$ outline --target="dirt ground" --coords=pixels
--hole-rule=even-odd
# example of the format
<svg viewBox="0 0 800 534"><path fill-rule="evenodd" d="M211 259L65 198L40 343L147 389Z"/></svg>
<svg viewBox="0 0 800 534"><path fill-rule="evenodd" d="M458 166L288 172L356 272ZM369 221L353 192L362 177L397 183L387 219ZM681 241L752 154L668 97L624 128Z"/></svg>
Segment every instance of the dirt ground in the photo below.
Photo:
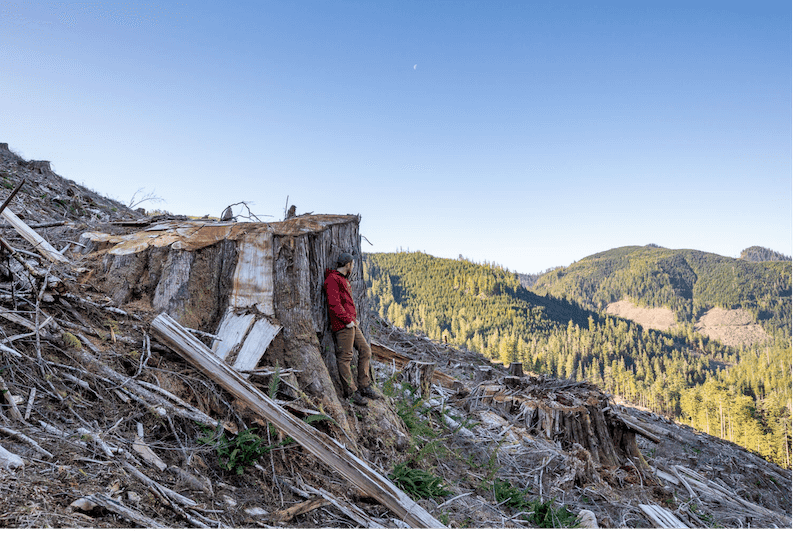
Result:
<svg viewBox="0 0 800 534"><path fill-rule="evenodd" d="M769 338L762 326L757 324L746 310L726 310L715 307L705 313L695 325L696 330L714 340L733 346L743 345L747 346L756 343L765 341ZM666 331L678 325L675 319L674 312L666 308L646 308L637 306L626 300L610 303L606 308L606 313L634 321L645 328Z"/></svg>

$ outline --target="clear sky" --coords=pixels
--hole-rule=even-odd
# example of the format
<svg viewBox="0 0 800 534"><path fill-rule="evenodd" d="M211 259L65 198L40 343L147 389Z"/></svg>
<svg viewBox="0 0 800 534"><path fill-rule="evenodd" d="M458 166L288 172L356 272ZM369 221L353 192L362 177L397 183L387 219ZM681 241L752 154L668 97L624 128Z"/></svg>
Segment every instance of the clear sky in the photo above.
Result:
<svg viewBox="0 0 800 534"><path fill-rule="evenodd" d="M737 257L742 249L756 244L792 255L792 5L789 1L621 0L432 1L294 1L216 2L44 3L0 3L0 139L26 159L49 159L55 172L126 204L139 188L165 199L142 207L190 215L220 215L226 206L243 201L266 221L282 219L287 200L301 212L362 214L363 251L421 250L437 256L493 261L517 272L534 273L616 247L652 243L671 248L691 248Z"/></svg>

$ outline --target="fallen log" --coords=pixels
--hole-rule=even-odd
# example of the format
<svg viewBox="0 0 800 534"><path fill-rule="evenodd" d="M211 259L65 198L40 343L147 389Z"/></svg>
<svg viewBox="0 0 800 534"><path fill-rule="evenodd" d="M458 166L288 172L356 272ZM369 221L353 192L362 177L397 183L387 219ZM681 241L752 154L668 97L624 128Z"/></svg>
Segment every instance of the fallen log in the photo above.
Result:
<svg viewBox="0 0 800 534"><path fill-rule="evenodd" d="M33 245L39 253L53 263L69 263L69 260L49 243L40 235L13 213L8 207L2 211L2 215L24 239Z"/></svg>
<svg viewBox="0 0 800 534"><path fill-rule="evenodd" d="M690 528L678 519L669 511L657 505L650 505L640 504L639 507L654 525L659 528Z"/></svg>
<svg viewBox="0 0 800 534"><path fill-rule="evenodd" d="M146 528L166 528L165 526L124 505L119 501L101 494L93 494L81 498L70 504L70 508L86 511L92 510L97 506L118 515L131 522Z"/></svg>
<svg viewBox="0 0 800 534"><path fill-rule="evenodd" d="M329 436L301 421L284 410L226 363L219 360L209 349L169 316L162 313L152 321L153 332L169 347L257 413L270 421L279 429L289 435L321 461L336 470L359 489L379 501L415 528L445 528L442 524L388 480Z"/></svg>

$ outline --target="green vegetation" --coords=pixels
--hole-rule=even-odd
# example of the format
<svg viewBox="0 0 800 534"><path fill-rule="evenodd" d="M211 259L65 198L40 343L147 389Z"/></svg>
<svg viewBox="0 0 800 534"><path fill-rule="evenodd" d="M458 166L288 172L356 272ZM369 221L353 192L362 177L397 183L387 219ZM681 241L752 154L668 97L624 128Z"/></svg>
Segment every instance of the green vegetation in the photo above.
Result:
<svg viewBox="0 0 800 534"><path fill-rule="evenodd" d="M653 411L677 419L707 433L728 439L786 467L791 466L791 265L784 262L752 263L694 251L675 251L652 246L617 249L539 276L535 283L539 295L523 287L514 273L493 265L441 259L420 253L366 254L365 275L371 305L379 315L398 326L484 354L504 362L522 361L526 371L591 381L609 393L619 395ZM725 346L695 332L690 321L711 306L748 308L773 337L769 344L741 348ZM670 306L683 321L673 332L647 331L632 322L601 313L607 303L624 298L645 306Z"/></svg>
<svg viewBox="0 0 800 534"><path fill-rule="evenodd" d="M711 307L717 306L727 309L744 308L773 336L791 337L791 261L745 261L694 250L672 250L651 245L646 247L633 246L614 249L587 257L565 268L556 269L538 277L531 287L534 293L568 299L590 310L601 311L610 303L627 298L639 306L666 307L674 311L679 322L694 322ZM742 252L744 257L783 257L766 249L752 247Z"/></svg>
<svg viewBox="0 0 800 534"><path fill-rule="evenodd" d="M537 528L570 528L578 526L578 517L565 507L555 507L554 500L544 501L537 498L531 501L527 497L527 488L523 490L518 489L509 482L501 479L495 479L493 486L494 495L497 502L520 512L531 512L520 516Z"/></svg>
<svg viewBox="0 0 800 534"><path fill-rule="evenodd" d="M201 444L213 445L217 455L219 466L225 470L240 475L244 473L244 467L253 465L261 456L272 448L265 445L263 440L249 429L237 433L232 439L227 437L224 431L218 434L214 430L206 427L204 431L205 436L198 440Z"/></svg>
<svg viewBox="0 0 800 534"><path fill-rule="evenodd" d="M452 493L446 489L445 484L442 478L424 470L409 467L407 463L403 463L395 465L392 472L389 477L392 480L405 492L415 499L431 498L448 496Z"/></svg>

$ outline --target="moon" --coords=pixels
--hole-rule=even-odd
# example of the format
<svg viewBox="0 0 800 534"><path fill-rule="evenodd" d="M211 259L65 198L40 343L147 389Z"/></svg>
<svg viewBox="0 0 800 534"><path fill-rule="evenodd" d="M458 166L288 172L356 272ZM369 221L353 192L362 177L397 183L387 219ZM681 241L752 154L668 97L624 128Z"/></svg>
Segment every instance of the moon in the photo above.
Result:
<svg viewBox="0 0 800 534"><path fill-rule="evenodd" d="M414 64L413 69L416 70L417 68L417 64Z"/></svg>

